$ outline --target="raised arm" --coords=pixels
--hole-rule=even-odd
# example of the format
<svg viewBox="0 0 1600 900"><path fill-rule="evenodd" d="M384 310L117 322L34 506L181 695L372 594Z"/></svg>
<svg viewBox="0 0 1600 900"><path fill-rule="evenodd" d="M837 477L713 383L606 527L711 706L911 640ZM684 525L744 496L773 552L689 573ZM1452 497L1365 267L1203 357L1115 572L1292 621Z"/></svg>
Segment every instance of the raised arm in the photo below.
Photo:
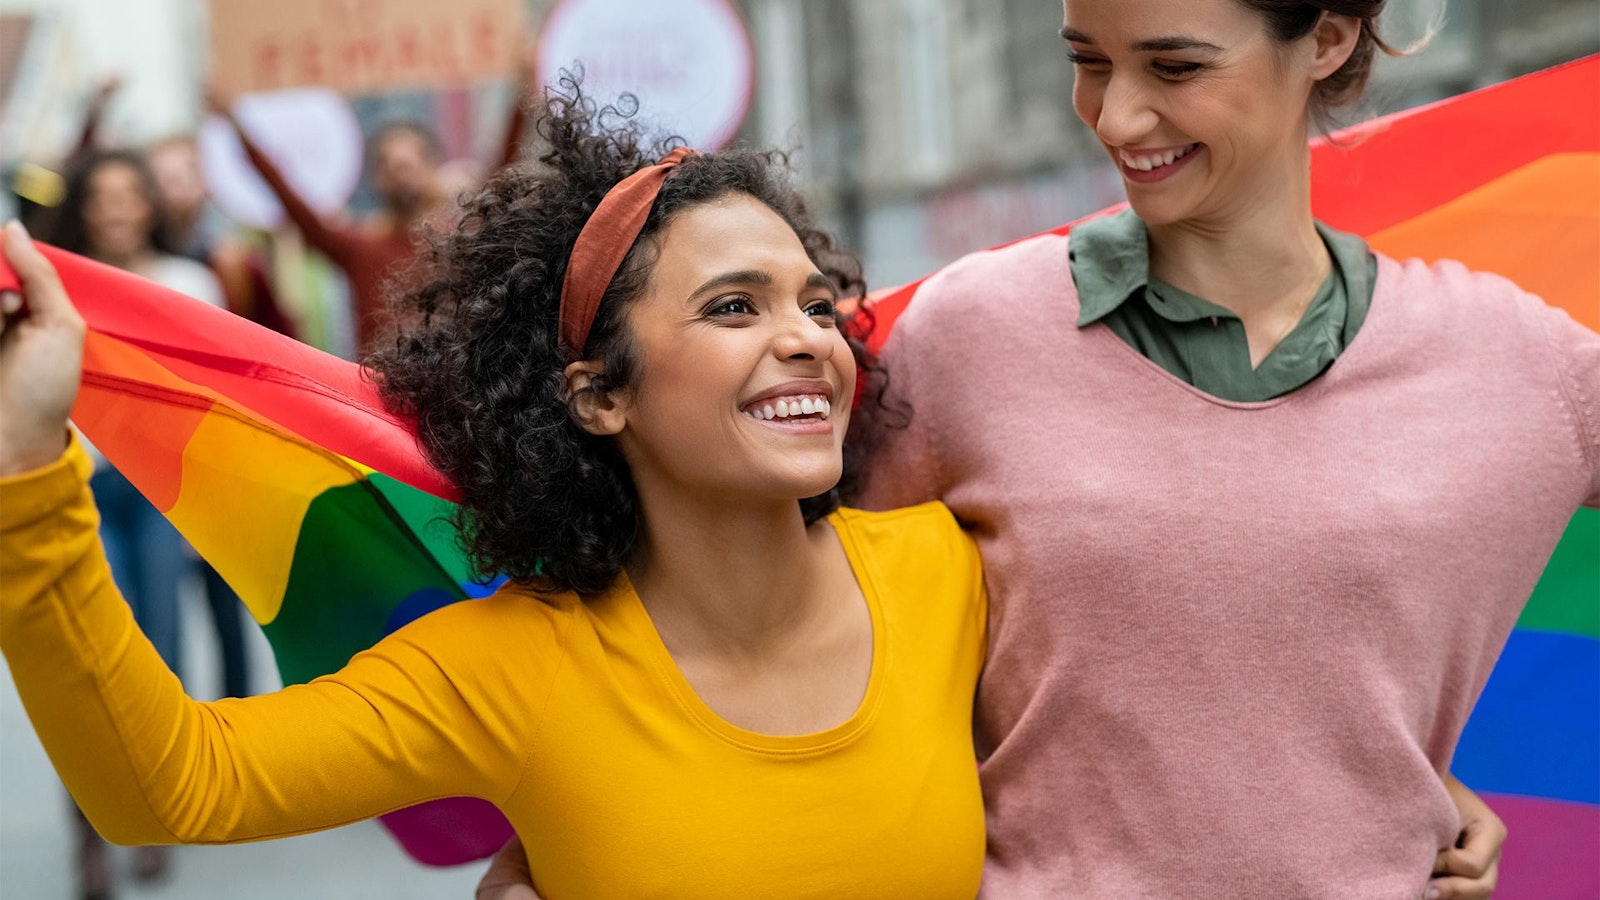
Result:
<svg viewBox="0 0 1600 900"><path fill-rule="evenodd" d="M207 106L215 114L221 117L232 127L252 164L280 202L289 218L301 232L309 244L341 266L345 266L360 253L367 242L359 230L353 227L338 227L329 225L295 191L272 160L251 138L233 113L233 98L215 86L208 86L206 93Z"/></svg>
<svg viewBox="0 0 1600 900"><path fill-rule="evenodd" d="M524 675L537 691L539 666L511 671L488 645L499 631L536 646L538 619L509 623L477 602L450 607L403 628L332 676L260 697L203 704L190 699L138 629L111 578L96 533L97 516L85 482L91 467L80 445L68 442L65 417L76 389L84 328L42 256L8 226L5 253L24 280L27 308L10 301L0 342L0 582L0 644L25 706L54 765L92 823L109 839L123 843L230 842L278 836L331 827L437 797L465 795L503 803L514 791L528 743Z"/></svg>
<svg viewBox="0 0 1600 900"><path fill-rule="evenodd" d="M514 89L513 103L502 144L501 154L494 171L516 164L521 158L523 147L523 138L526 131L529 110L538 100L537 43L530 37L525 40L518 61L518 67L513 79Z"/></svg>
<svg viewBox="0 0 1600 900"><path fill-rule="evenodd" d="M89 153L96 145L106 109L112 97L119 89L122 83L122 75L112 75L104 78L97 85L86 107L83 121L77 141L68 159L77 159Z"/></svg>

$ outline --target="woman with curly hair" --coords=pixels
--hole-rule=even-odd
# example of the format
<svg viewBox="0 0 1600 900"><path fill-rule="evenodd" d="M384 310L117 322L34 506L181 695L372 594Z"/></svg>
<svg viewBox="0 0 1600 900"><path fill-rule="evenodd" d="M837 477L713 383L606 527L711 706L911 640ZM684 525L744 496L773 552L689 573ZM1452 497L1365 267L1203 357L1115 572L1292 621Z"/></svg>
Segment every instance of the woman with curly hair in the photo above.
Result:
<svg viewBox="0 0 1600 900"><path fill-rule="evenodd" d="M82 444L65 427L79 377L83 327L48 264L12 224L4 250L25 284L26 314L11 297L0 352L0 481L7 497L0 515L0 643L42 742L96 827L116 842L241 842L332 827L442 796L477 796L499 804L528 846L533 877L547 900L589 896L973 897L983 868L984 828L971 734L973 696L983 654L985 598L975 547L940 504L875 515L839 507L860 360L841 329L837 300L861 289L854 262L815 229L772 154L742 150L702 155L647 144L630 122L609 128L570 83L541 124L550 146L541 168L499 175L413 271L401 305L411 326L373 358L386 397L415 419L426 454L461 488L463 541L482 572L511 576L493 597L450 605L402 628L331 676L256 698L194 703L134 628L96 545Z"/></svg>

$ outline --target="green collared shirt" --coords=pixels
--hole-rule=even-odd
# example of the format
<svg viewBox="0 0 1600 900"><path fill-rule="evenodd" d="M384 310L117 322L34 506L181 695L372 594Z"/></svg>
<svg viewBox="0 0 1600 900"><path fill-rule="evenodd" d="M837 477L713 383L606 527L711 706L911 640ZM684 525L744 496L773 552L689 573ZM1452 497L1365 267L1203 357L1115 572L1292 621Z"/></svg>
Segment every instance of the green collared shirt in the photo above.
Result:
<svg viewBox="0 0 1600 900"><path fill-rule="evenodd" d="M1317 224L1317 230L1331 253L1334 268L1296 325L1254 370L1242 320L1226 309L1149 276L1148 234L1142 221L1129 209L1076 226L1071 232L1069 265L1080 298L1079 328L1103 321L1118 337L1165 370L1212 396L1231 401L1263 401L1297 390L1323 373L1356 335L1370 308L1377 262L1362 238Z"/></svg>

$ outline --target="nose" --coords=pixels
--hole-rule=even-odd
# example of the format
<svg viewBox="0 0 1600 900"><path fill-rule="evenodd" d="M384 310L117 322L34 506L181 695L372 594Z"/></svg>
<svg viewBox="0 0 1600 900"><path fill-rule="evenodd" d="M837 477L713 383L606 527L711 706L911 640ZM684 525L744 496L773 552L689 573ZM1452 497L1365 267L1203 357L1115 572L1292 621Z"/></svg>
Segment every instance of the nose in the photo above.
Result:
<svg viewBox="0 0 1600 900"><path fill-rule="evenodd" d="M773 346L775 355L784 360L813 360L824 361L832 357L835 343L832 326L820 322L814 317L797 308L792 313L783 316L776 322Z"/></svg>
<svg viewBox="0 0 1600 900"><path fill-rule="evenodd" d="M1115 147L1136 143L1155 129L1160 117L1152 107L1146 94L1136 76L1113 73L1107 81L1094 127L1097 134L1105 144Z"/></svg>

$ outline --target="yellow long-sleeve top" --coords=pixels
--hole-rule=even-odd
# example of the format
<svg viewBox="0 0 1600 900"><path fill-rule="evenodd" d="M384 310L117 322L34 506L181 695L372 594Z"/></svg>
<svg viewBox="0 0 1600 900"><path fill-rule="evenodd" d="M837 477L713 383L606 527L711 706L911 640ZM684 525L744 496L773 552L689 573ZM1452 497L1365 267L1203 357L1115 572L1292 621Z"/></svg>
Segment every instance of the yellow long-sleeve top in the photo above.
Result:
<svg viewBox="0 0 1600 900"><path fill-rule="evenodd" d="M861 706L847 721L824 732L800 736L765 736L729 725L699 700L676 667L627 580L588 602L509 587L486 599L458 602L407 625L329 676L267 696L202 703L190 699L138 630L111 577L96 535L97 515L85 484L91 465L76 441L56 464L0 481L0 644L39 736L73 795L102 834L123 843L211 843L255 840L332 827L443 796L477 796L504 810L526 846L535 882L546 900L586 897L685 897L972 898L977 891L984 855L983 814L971 737L973 695L983 656L985 599L976 549L943 506L932 504L878 515L843 509L831 518L866 597L874 633L872 670Z"/></svg>

